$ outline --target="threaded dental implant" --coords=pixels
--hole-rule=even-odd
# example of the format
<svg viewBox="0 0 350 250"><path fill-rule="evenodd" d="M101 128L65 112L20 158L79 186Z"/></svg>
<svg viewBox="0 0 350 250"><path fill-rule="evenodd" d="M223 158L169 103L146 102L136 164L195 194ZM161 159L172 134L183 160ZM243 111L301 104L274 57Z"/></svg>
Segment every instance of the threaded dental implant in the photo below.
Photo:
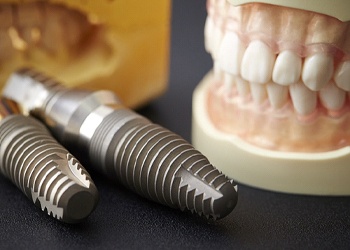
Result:
<svg viewBox="0 0 350 250"><path fill-rule="evenodd" d="M42 210L51 216L61 221L69 223L77 223L83 221L94 209L98 200L98 192L90 176L77 160L53 138L45 126L35 119L31 117L27 117L17 114L18 110L13 102L2 98L0 101L0 111L1 115L0 128L0 172L9 179L31 200Z"/></svg>
<svg viewBox="0 0 350 250"><path fill-rule="evenodd" d="M235 184L210 164L207 158L181 137L122 106L115 94L109 91L89 91L65 88L54 80L30 69L24 69L13 74L8 81L4 91L5 96L14 100L19 103L24 111L37 117L47 125L55 137L78 157L89 157L89 161L93 167L139 194L149 199L174 208L187 209L200 215L217 219L224 217L232 211L237 202L237 194ZM41 97L38 101L37 95Z"/></svg>

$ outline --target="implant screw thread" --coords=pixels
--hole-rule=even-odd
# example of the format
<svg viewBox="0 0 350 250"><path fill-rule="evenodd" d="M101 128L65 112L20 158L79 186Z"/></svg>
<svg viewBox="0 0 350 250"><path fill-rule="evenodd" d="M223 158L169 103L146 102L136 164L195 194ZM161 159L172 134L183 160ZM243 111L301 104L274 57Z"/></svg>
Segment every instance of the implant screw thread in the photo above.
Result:
<svg viewBox="0 0 350 250"><path fill-rule="evenodd" d="M113 112L105 118L94 134L90 143L90 160L101 166L105 166L105 171L109 176L113 176L126 186L145 197L169 206L190 210L206 217L219 218L223 217L232 211L237 201L237 195L231 182L220 172L210 164L206 157L196 150L187 142L179 136L164 128L153 123L132 111L127 109L121 109Z"/></svg>
<svg viewBox="0 0 350 250"><path fill-rule="evenodd" d="M70 223L75 223L85 218L93 209L97 200L97 190L89 175L76 159L52 137L44 125L32 118L19 115L10 115L0 122L0 172L9 179L36 205L53 217L59 220ZM79 211L73 211L74 207L68 208L69 199L81 191L82 201L86 201L88 208L79 215ZM85 195L90 192L91 196Z"/></svg>

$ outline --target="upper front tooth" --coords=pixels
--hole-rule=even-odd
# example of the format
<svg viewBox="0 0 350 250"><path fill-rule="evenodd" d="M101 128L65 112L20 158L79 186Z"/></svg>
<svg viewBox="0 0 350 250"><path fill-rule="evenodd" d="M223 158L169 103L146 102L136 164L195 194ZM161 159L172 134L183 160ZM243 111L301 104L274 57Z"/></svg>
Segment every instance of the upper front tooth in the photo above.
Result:
<svg viewBox="0 0 350 250"><path fill-rule="evenodd" d="M334 68L333 57L322 53L318 53L305 58L304 66L302 72L302 79L306 86L312 90L318 91L329 82L333 74Z"/></svg>
<svg viewBox="0 0 350 250"><path fill-rule="evenodd" d="M276 109L280 108L287 102L288 98L288 87L279 85L275 83L271 82L267 84L267 91L269 99L270 102L272 107Z"/></svg>
<svg viewBox="0 0 350 250"><path fill-rule="evenodd" d="M317 103L317 92L312 91L308 88L301 82L300 81L297 83L293 84L289 86L291 98L295 109L298 114L302 115L306 115L310 114L316 109Z"/></svg>
<svg viewBox="0 0 350 250"><path fill-rule="evenodd" d="M218 55L218 51L219 51L223 36L222 25L223 25L223 21L219 19L219 21L218 19L214 25L213 32L212 37L213 35L213 38L211 46L212 46L211 54L214 60L216 60Z"/></svg>
<svg viewBox="0 0 350 250"><path fill-rule="evenodd" d="M241 64L245 48L244 44L241 41L235 32L229 31L224 35L220 48L219 55L218 59L221 67L224 71L234 75L238 75L240 74Z"/></svg>
<svg viewBox="0 0 350 250"><path fill-rule="evenodd" d="M346 92L343 90L337 87L333 82L329 82L325 87L321 89L320 94L320 99L324 107L328 108L327 109L336 111L342 108L345 102L346 96Z"/></svg>
<svg viewBox="0 0 350 250"><path fill-rule="evenodd" d="M341 63L340 63L337 68L334 75L334 79L338 87L339 87L344 90L349 91L350 91L350 61L345 61Z"/></svg>
<svg viewBox="0 0 350 250"><path fill-rule="evenodd" d="M212 17L211 18L208 14L205 24L204 33L204 40L205 48L208 53L210 53L212 52L213 42L213 37L214 23Z"/></svg>
<svg viewBox="0 0 350 250"><path fill-rule="evenodd" d="M272 76L272 72L275 60L275 56L271 49L263 42L258 40L253 40L248 46L243 56L241 70L241 74L243 78L250 82L259 83L265 83L270 81Z"/></svg>
<svg viewBox="0 0 350 250"><path fill-rule="evenodd" d="M272 75L273 82L283 85L289 85L295 83L299 80L301 72L302 63L302 59L297 54L292 51L291 51L285 50L287 51L282 51L278 56L275 63L273 71L273 77Z"/></svg>

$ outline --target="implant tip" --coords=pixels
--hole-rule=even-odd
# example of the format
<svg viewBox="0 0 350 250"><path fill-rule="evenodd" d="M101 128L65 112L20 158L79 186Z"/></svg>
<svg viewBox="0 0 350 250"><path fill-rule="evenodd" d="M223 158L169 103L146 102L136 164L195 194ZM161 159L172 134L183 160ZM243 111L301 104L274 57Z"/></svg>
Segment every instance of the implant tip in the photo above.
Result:
<svg viewBox="0 0 350 250"><path fill-rule="evenodd" d="M219 198L213 199L212 208L213 213L212 216L215 219L219 219L223 218L232 212L236 205L238 200L238 197L236 188L236 184L229 181L228 180L219 190L219 192L223 195Z"/></svg>
<svg viewBox="0 0 350 250"><path fill-rule="evenodd" d="M99 200L97 188L93 184L88 188L83 187L79 185L73 185L65 192L60 200L59 205L61 207L63 207L63 212L62 221L68 223L79 223L85 220L94 210Z"/></svg>

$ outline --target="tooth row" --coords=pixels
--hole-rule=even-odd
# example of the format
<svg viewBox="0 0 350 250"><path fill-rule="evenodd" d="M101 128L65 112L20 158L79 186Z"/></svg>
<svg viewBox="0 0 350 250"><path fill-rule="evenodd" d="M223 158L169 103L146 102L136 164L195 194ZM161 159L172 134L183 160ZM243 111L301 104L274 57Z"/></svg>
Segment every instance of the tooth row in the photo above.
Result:
<svg viewBox="0 0 350 250"><path fill-rule="evenodd" d="M337 67L334 69L335 62L333 56L321 53L317 53L309 56L303 59L293 51L288 50L280 52L277 57L270 47L260 40L253 40L246 47L235 32L226 32L222 40L215 57L213 56L216 72L222 71L234 75L241 75L243 79L252 82L263 84L271 81L284 86L288 86L297 82L301 79L304 84L312 91L319 91L333 78L338 87L346 91L350 91L350 61L345 61L338 63Z"/></svg>
<svg viewBox="0 0 350 250"><path fill-rule="evenodd" d="M214 70L218 79L221 71L235 75L240 75L247 81L261 84L271 82L286 86L302 81L311 91L320 91L329 82L333 79L338 87L346 91L350 91L350 60L347 60L350 52L350 27L345 29L348 24L340 23L332 18L317 14L310 20L310 13L298 12L299 16L295 18L295 11L287 8L266 9L264 5L258 4L254 5L255 11L263 13L258 14L252 11L250 5L239 8L223 3L223 0L208 0L208 16L205 28L205 44L207 51L211 53L214 61ZM289 35L287 42L270 42L266 39L260 40L266 33L265 29L269 29L270 35L282 39L279 33L272 24L267 25L267 21L276 20L271 15L279 15L280 11L287 12L289 21L282 30ZM316 48L312 47L313 52L303 57L301 51L295 48L301 36L308 44L324 43ZM339 61L339 54L332 50L335 45L339 48L346 48L341 52L345 61ZM246 24L245 30L239 32L230 26L233 23L239 23L241 29ZM273 44L286 44L283 49L276 56L276 49ZM243 36L241 32L254 32L249 41ZM307 29L300 33L306 24L314 24ZM332 35L335 41L327 40ZM342 32L339 33L336 27Z"/></svg>
<svg viewBox="0 0 350 250"><path fill-rule="evenodd" d="M249 82L238 76L234 76L226 73L224 79L226 90L232 93L236 93L236 96L246 101L250 100L258 106L268 102L274 110L281 109L290 103L293 105L294 109L299 115L306 116L312 114L316 109L319 102L324 108L330 112L335 113L339 112L345 105L347 97L347 92L344 90L339 88L333 80L329 82L318 92L311 90L300 81L289 86L285 86L271 82L264 84L253 82Z"/></svg>

